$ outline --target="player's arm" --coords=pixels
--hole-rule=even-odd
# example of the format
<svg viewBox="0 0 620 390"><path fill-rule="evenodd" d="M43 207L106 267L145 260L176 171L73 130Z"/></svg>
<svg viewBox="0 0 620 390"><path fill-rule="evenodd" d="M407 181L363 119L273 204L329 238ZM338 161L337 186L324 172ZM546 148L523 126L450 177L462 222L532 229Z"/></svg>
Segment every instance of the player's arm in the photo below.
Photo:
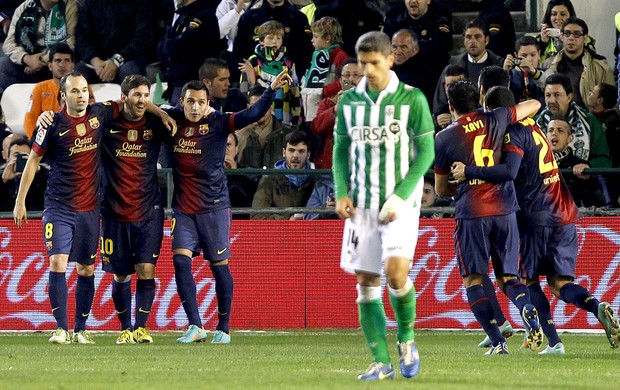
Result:
<svg viewBox="0 0 620 390"><path fill-rule="evenodd" d="M438 196L445 198L449 198L455 195L457 186L456 182L449 181L449 175L445 174L440 174L435 171L435 191Z"/></svg>
<svg viewBox="0 0 620 390"><path fill-rule="evenodd" d="M342 109L342 103L340 100L336 109L337 116L334 131L333 152L332 172L335 191L335 196L336 202L335 211L339 218L346 219L354 216L355 212L355 208L351 200L348 195L348 188L347 181L350 175L349 158L349 150L352 141L347 132L346 125Z"/></svg>
<svg viewBox="0 0 620 390"><path fill-rule="evenodd" d="M515 179L519 170L522 159L522 156L516 152L505 152L502 163L491 167L466 166L460 162L455 162L452 167L451 171L458 184L466 180L473 179L479 179L491 182L503 182L513 180Z"/></svg>
<svg viewBox="0 0 620 390"><path fill-rule="evenodd" d="M27 213L25 205L25 201L27 194L37 172L41 160L43 156L36 153L35 151L31 150L29 157L27 161L22 175L13 213L15 222L19 228L20 227L23 219L27 224Z"/></svg>
<svg viewBox="0 0 620 390"><path fill-rule="evenodd" d="M272 82L269 88L267 88L256 103L250 107L232 115L230 120L232 121L231 131L237 129L243 128L257 121L265 115L271 106L272 103L275 96L275 91L283 86L283 85L292 83L292 79L285 69Z"/></svg>
<svg viewBox="0 0 620 390"><path fill-rule="evenodd" d="M530 99L519 103L514 106L516 118L513 122L519 121L527 117L533 117L537 113L541 106L541 102L535 99Z"/></svg>
<svg viewBox="0 0 620 390"><path fill-rule="evenodd" d="M177 132L177 125L175 120L171 118L171 116L165 111L156 105L149 101L146 104L146 111L156 116L162 120L162 122L171 133L173 135ZM119 105L122 107L122 104Z"/></svg>

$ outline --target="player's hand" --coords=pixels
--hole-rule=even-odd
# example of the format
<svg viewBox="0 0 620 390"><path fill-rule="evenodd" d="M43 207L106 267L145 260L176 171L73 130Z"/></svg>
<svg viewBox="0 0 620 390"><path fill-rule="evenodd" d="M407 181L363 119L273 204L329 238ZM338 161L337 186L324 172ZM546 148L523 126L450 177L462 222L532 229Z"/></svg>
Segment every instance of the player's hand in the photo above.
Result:
<svg viewBox="0 0 620 390"><path fill-rule="evenodd" d="M271 88L272 90L276 90L282 87L287 84L291 85L293 81L287 70L285 69L275 78L271 84Z"/></svg>
<svg viewBox="0 0 620 390"><path fill-rule="evenodd" d="M175 120L169 116L166 112L162 110L163 114L161 115L161 119L163 123L170 132L173 137L176 134L177 130L177 125Z"/></svg>
<svg viewBox="0 0 620 390"><path fill-rule="evenodd" d="M41 128L46 129L52 124L55 116L54 112L50 110L41 113L38 118L36 122L36 126Z"/></svg>
<svg viewBox="0 0 620 390"><path fill-rule="evenodd" d="M203 118L206 118L214 112L216 111L213 107L209 105L206 110L205 114L204 114Z"/></svg>
<svg viewBox="0 0 620 390"><path fill-rule="evenodd" d="M350 218L354 217L355 213L355 208L352 202L348 196L346 196L336 201L336 206L335 211L339 218L344 219Z"/></svg>
<svg viewBox="0 0 620 390"><path fill-rule="evenodd" d="M437 116L437 123L442 129L444 128L452 122L452 119L451 114L447 113L442 113Z"/></svg>
<svg viewBox="0 0 620 390"><path fill-rule="evenodd" d="M451 167L451 172L456 182L459 183L463 182L466 180L465 171L465 164L459 161L460 162L454 162Z"/></svg>
<svg viewBox="0 0 620 390"><path fill-rule="evenodd" d="M13 211L14 219L15 223L20 229L22 225L22 221L23 221L27 224L28 223L27 216L27 212L25 206L26 205L22 202L16 201L16 203Z"/></svg>
<svg viewBox="0 0 620 390"><path fill-rule="evenodd" d="M387 199L383 205L380 211L378 219L380 224L387 224L397 219L399 213L402 209L405 204L404 200L395 194L391 194Z"/></svg>
<svg viewBox="0 0 620 390"><path fill-rule="evenodd" d="M590 168L590 166L586 164L575 164L577 165L573 166L572 171L574 175L581 179L586 180L590 178L590 175L586 174L582 174L584 170Z"/></svg>

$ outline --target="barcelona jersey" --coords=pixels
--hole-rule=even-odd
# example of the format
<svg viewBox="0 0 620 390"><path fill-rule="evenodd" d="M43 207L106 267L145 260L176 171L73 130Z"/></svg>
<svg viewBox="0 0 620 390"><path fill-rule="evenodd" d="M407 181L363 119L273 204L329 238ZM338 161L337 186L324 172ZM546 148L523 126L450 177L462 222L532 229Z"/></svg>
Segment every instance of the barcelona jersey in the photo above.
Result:
<svg viewBox="0 0 620 390"><path fill-rule="evenodd" d="M75 118L68 115L65 107L57 113L51 126L46 129L38 128L32 150L40 156L47 155L50 166L50 170L45 197L45 207L60 206L79 212L91 211L99 208L100 176L100 152L101 128L109 121L118 116L120 107L114 102L88 104L85 115L79 118Z"/></svg>
<svg viewBox="0 0 620 390"><path fill-rule="evenodd" d="M437 174L444 175L450 174L451 166L454 162L460 161L466 165L483 166L493 166L499 164L502 156L502 149L506 127L516 121L516 113L514 108L499 108L492 111L478 111L463 115L459 119L437 134L435 147L436 157L434 170ZM457 218L467 219L491 216L505 215L518 210L513 181L493 183L478 179L473 179L458 184L455 198Z"/></svg>

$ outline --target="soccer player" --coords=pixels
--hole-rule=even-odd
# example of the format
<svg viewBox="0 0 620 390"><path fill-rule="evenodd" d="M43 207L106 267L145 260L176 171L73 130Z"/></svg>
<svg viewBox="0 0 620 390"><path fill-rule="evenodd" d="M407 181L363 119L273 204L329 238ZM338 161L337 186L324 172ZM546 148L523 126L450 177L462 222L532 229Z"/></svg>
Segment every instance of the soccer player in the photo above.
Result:
<svg viewBox="0 0 620 390"><path fill-rule="evenodd" d="M416 244L424 174L431 165L434 155L434 126L428 104L422 92L399 81L395 73L390 70L394 62L389 36L380 32L370 32L361 36L356 43L358 63L364 75L357 87L344 93L338 102L333 154L333 172L336 194L336 212L340 218L346 219L343 240L341 267L344 271L356 274L360 325L374 359L365 373L358 376L359 380L371 381L394 378L394 369L390 361L386 337L386 316L381 296L381 273L385 273L391 302L398 325L398 346L401 374L409 379L419 372L419 354L414 340L415 304L415 289L409 273Z"/></svg>
<svg viewBox="0 0 620 390"><path fill-rule="evenodd" d="M182 343L203 342L208 334L203 328L197 305L196 286L192 272L192 257L203 251L204 258L208 261L215 280L218 305L218 322L212 343L221 344L231 343L229 322L233 291L233 280L228 264L230 253L229 243L230 223L230 203L226 178L223 167L228 134L251 124L263 117L272 104L275 90L293 81L284 70L274 80L258 101L248 109L235 113L224 113L210 109L208 88L199 81L188 82L182 89L179 108L168 110L181 126L172 141L174 190L172 203L173 213L173 262L178 293L189 321L189 328L176 342Z"/></svg>
<svg viewBox="0 0 620 390"><path fill-rule="evenodd" d="M97 249L99 233L100 152L101 126L119 114L119 106L114 102L88 104L89 92L87 81L79 72L71 71L60 80L60 93L65 105L47 129L39 128L23 174L14 209L14 218L18 228L24 219L27 223L25 199L41 159L47 154L50 170L44 202L43 229L44 240L50 262L49 283L49 297L57 328L48 341L54 344L68 344L72 341L82 344L93 344L94 342L85 325L90 312L94 295L94 265ZM68 292L65 275L68 261L75 261L78 275L76 291L76 308L73 338L68 334L67 299Z"/></svg>
<svg viewBox="0 0 620 390"><path fill-rule="evenodd" d="M117 315L121 324L121 332L115 344L153 343L153 338L145 327L155 295L155 269L163 236L163 210L161 206L157 172L157 160L162 139L169 137L168 132L158 117L145 111L150 98L150 82L142 75L128 75L121 83L122 112L118 119L103 126L102 155L104 178L104 194L102 206L102 227L101 250L103 258L103 270L115 273L112 285L112 296ZM137 273L135 325L131 324L131 276Z"/></svg>
<svg viewBox="0 0 620 390"><path fill-rule="evenodd" d="M449 110L457 120L436 135L435 185L438 196L447 197L455 195L456 209L455 249L460 271L472 312L493 343L487 354L491 355L508 353L507 345L498 327L488 295L482 284L482 275L489 272L489 256L492 261L498 284L519 310L528 333L529 347L534 350L542 348L543 335L540 329L536 309L530 302L527 287L518 280L518 235L515 212L518 208L513 182L507 182L494 184L479 180L473 180L457 185L449 182L450 167L456 161L462 161L479 166L494 166L500 161L505 129L510 124L529 115L534 115L540 106L540 101L530 100L509 108L500 108L490 112L478 111L479 91L476 85L467 81L459 81L450 85L448 89Z"/></svg>
<svg viewBox="0 0 620 390"><path fill-rule="evenodd" d="M578 242L575 222L579 216L578 210L560 174L550 143L533 119L528 118L507 128L501 164L487 167L467 166L460 162L455 163L452 172L458 182L474 179L479 179L497 182L514 180L520 210L517 214L520 237L520 249L527 277L527 282L530 298L538 310L542 328L549 341L547 347L539 354L565 354L565 348L555 329L551 315L549 301L542 291L539 281L539 274L545 274L552 293L560 299L592 313L598 318L612 347L618 348L619 324L609 303L598 301L586 288L574 283L575 268L578 249ZM507 107L514 105L514 97L508 89L490 90L486 108Z"/></svg>

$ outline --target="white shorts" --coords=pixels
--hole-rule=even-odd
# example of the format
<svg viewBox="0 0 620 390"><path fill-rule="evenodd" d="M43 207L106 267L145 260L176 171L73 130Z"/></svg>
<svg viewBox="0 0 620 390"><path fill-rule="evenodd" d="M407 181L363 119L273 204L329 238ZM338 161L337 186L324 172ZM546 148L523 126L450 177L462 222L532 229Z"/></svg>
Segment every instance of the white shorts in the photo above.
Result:
<svg viewBox="0 0 620 390"><path fill-rule="evenodd" d="M420 210L418 206L400 212L396 220L386 225L380 225L378 221L379 210L357 208L354 219L346 219L344 228L341 257L341 268L348 273L359 271L381 275L385 259L392 257L403 257L412 260L417 242L418 235Z"/></svg>

